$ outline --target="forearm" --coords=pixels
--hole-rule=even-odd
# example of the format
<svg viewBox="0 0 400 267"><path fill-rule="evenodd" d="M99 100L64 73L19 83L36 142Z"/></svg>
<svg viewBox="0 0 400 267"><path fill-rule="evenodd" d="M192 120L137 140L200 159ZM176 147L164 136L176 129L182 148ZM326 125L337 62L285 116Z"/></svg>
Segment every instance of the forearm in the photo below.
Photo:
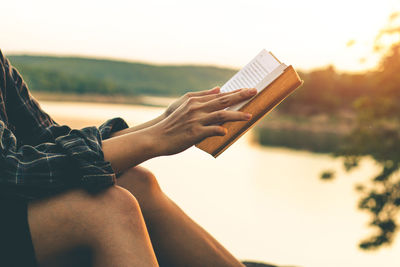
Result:
<svg viewBox="0 0 400 267"><path fill-rule="evenodd" d="M146 126L145 128L127 132L102 141L102 147L105 160L110 162L115 173L119 173L124 171L131 167L135 166L151 158L159 156L159 151L156 149L159 147L153 137L152 129ZM125 131L123 130L117 133Z"/></svg>
<svg viewBox="0 0 400 267"><path fill-rule="evenodd" d="M120 131L114 132L112 135L111 133L111 137L115 137L120 136L126 134L132 133L152 126L156 124L165 118L165 113L161 114L161 115L154 119L146 122L142 124L132 127Z"/></svg>

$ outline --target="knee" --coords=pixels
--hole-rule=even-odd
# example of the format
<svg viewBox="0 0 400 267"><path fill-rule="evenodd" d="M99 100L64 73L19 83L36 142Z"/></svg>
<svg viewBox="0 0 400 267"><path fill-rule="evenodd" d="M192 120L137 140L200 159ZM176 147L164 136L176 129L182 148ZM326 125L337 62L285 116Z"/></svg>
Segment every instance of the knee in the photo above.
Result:
<svg viewBox="0 0 400 267"><path fill-rule="evenodd" d="M84 222L87 223L86 230L87 228L87 236L89 244L98 244L110 238L111 235L117 231L121 231L120 233L127 233L131 232L142 231L143 223L143 215L137 199L127 190L118 186L112 186L101 192L100 192L90 200L88 205L89 207L83 210L85 214L83 219L78 219L80 223Z"/></svg>
<svg viewBox="0 0 400 267"><path fill-rule="evenodd" d="M66 204L69 204L70 214L70 222L79 224L83 223L95 232L99 229L106 227L119 225L124 222L135 220L141 220L142 215L138 201L130 192L123 188L118 186L112 186L104 190L95 194L90 194L82 190L80 190L73 195L72 196L73 198L66 199Z"/></svg>
<svg viewBox="0 0 400 267"><path fill-rule="evenodd" d="M141 190L140 191L148 193L153 193L161 191L161 189L157 180L157 179L153 173L149 170L143 167L139 166L136 166L129 169L124 173L126 178L124 179L128 179L134 187L135 187Z"/></svg>
<svg viewBox="0 0 400 267"><path fill-rule="evenodd" d="M95 199L94 205L101 209L101 214L110 218L113 213L114 218L118 218L118 222L119 221L124 218L140 217L141 213L139 204L136 198L127 190L119 186L111 186L99 194Z"/></svg>

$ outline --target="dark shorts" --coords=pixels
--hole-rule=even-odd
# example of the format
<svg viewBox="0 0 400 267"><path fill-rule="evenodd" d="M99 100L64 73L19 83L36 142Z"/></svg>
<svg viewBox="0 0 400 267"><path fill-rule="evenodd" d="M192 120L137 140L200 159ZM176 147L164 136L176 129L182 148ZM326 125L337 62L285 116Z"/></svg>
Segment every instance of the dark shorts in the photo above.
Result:
<svg viewBox="0 0 400 267"><path fill-rule="evenodd" d="M15 200L6 200L0 199L0 266L5 267L29 267L37 266L32 242L27 217L27 204L25 201Z"/></svg>

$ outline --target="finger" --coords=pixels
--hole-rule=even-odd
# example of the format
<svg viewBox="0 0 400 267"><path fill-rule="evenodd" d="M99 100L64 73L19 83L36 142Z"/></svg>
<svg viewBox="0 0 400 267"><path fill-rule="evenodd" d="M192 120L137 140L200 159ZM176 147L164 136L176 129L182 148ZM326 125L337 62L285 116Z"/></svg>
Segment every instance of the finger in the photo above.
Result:
<svg viewBox="0 0 400 267"><path fill-rule="evenodd" d="M191 92L190 95L192 97L196 97L209 95L218 94L220 91L220 87L214 87L214 88L207 90L196 92Z"/></svg>
<svg viewBox="0 0 400 267"><path fill-rule="evenodd" d="M236 111L220 110L221 111L216 111L206 115L203 119L199 120L203 125L207 125L218 124L230 121L246 121L251 119L252 115L248 113Z"/></svg>
<svg viewBox="0 0 400 267"><path fill-rule="evenodd" d="M228 95L234 94L235 93L243 89L238 89L230 92L227 92L216 94L202 96L196 97L195 98L197 102L201 102L201 103L210 101L214 99Z"/></svg>
<svg viewBox="0 0 400 267"><path fill-rule="evenodd" d="M202 136L203 139L207 137L216 136L223 136L227 134L227 129L221 126L205 126L207 127L203 127Z"/></svg>
<svg viewBox="0 0 400 267"><path fill-rule="evenodd" d="M226 95L221 97L216 98L206 103L204 103L204 110L210 112L223 109L232 106L250 98L257 94L257 90L254 88L249 88L251 89L241 90L230 95Z"/></svg>

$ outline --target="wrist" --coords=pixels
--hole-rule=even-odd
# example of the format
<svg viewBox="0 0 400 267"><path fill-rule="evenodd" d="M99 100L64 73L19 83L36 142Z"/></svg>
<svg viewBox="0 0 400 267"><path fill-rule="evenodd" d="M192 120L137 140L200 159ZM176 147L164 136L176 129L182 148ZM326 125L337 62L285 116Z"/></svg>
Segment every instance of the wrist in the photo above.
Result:
<svg viewBox="0 0 400 267"><path fill-rule="evenodd" d="M145 144L144 143L146 154L148 154L149 158L152 158L164 155L164 146L165 146L163 138L161 137L161 133L160 128L159 130L156 124L154 125L149 127L143 130L143 131L144 136L143 137Z"/></svg>

